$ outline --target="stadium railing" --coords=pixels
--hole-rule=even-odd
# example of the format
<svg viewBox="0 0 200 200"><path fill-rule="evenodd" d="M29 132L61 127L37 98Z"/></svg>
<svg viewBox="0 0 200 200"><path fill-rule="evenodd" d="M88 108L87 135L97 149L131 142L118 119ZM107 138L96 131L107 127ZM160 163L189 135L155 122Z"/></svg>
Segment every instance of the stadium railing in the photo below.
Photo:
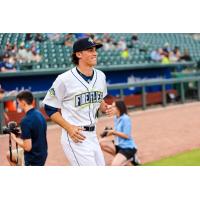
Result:
<svg viewBox="0 0 200 200"><path fill-rule="evenodd" d="M196 77L192 77L174 78L170 79L156 80L144 81L128 84L118 84L108 85L108 90L120 90L120 97L124 98L124 89L130 88L133 87L142 87L142 107L144 110L147 109L147 101L146 96L147 92L146 91L146 87L156 85L160 85L162 88L162 105L165 107L167 105L166 86L166 85L173 84L179 84L180 86L180 97L181 103L185 103L185 89L184 85L185 83L194 82L197 84L197 100L200 101L200 76L194 76ZM4 102L8 101L9 100L16 100L16 96L7 96L0 100L0 134L2 133L3 121L4 106ZM40 100L45 97L46 93L47 92L38 92L34 93L33 91L34 99L35 97L36 107L39 108L40 106Z"/></svg>
<svg viewBox="0 0 200 200"><path fill-rule="evenodd" d="M179 62L172 64L163 64L159 63L145 64L146 63L138 64L133 64L115 65L111 65L107 67L103 66L97 66L96 68L103 71L113 71L126 70L143 69L162 68L167 68L165 67L173 68L180 67L178 66L185 67L192 67L196 66L196 62ZM25 76L29 75L33 76L42 75L60 74L66 71L72 67L67 67L69 68L57 68L45 69L41 69L25 70L17 71L14 73L7 72L1 73L0 74L0 78L12 77Z"/></svg>

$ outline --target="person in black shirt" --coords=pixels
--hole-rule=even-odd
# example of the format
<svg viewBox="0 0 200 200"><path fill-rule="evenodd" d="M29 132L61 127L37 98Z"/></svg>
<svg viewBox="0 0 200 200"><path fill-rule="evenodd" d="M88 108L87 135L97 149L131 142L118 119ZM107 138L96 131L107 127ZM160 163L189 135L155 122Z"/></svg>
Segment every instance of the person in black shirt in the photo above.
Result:
<svg viewBox="0 0 200 200"><path fill-rule="evenodd" d="M46 136L47 126L46 121L42 114L36 109L33 106L33 96L31 92L27 91L21 91L17 96L17 101L20 107L24 112L25 110L26 115L22 120L20 126L21 124L21 138L17 138L14 134L11 134L11 138L21 147L24 149L24 157L25 165L28 166L41 166L45 165L48 153L47 152L47 140ZM11 165L16 165L15 160L17 160L15 157L13 162L9 161ZM9 156L6 157L9 159Z"/></svg>
<svg viewBox="0 0 200 200"><path fill-rule="evenodd" d="M181 61L192 61L192 59L189 53L189 51L190 50L186 49L185 48L184 53L180 58Z"/></svg>

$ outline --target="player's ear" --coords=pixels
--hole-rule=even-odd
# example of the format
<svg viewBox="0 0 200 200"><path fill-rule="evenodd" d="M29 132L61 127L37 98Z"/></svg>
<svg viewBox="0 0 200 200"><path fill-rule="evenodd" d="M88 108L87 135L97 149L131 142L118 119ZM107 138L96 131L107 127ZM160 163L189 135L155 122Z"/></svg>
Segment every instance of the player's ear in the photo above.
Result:
<svg viewBox="0 0 200 200"><path fill-rule="evenodd" d="M76 56L79 58L81 58L81 54L82 56L81 52L76 52Z"/></svg>
<svg viewBox="0 0 200 200"><path fill-rule="evenodd" d="M25 100L22 99L21 101L21 105L25 106L27 104Z"/></svg>
<svg viewBox="0 0 200 200"><path fill-rule="evenodd" d="M81 50L80 52L76 52L76 56L77 58L81 58L82 54Z"/></svg>

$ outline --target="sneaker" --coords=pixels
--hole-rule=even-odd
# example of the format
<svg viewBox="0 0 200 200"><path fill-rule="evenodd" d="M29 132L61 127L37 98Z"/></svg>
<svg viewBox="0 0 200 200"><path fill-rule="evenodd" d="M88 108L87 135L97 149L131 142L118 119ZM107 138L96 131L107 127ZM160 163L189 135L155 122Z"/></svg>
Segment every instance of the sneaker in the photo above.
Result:
<svg viewBox="0 0 200 200"><path fill-rule="evenodd" d="M134 166L138 166L142 164L141 163L136 154L135 153L134 157L132 157L130 161Z"/></svg>

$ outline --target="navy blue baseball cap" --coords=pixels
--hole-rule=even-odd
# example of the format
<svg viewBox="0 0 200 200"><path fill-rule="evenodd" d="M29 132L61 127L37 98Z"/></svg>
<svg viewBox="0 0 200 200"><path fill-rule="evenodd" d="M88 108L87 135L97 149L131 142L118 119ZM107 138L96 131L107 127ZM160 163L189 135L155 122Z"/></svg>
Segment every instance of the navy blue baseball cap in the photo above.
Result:
<svg viewBox="0 0 200 200"><path fill-rule="evenodd" d="M73 49L73 53L81 51L92 48L92 47L96 47L96 49L101 48L103 45L99 43L94 42L92 38L88 37L84 37L86 38L82 38L74 42Z"/></svg>

